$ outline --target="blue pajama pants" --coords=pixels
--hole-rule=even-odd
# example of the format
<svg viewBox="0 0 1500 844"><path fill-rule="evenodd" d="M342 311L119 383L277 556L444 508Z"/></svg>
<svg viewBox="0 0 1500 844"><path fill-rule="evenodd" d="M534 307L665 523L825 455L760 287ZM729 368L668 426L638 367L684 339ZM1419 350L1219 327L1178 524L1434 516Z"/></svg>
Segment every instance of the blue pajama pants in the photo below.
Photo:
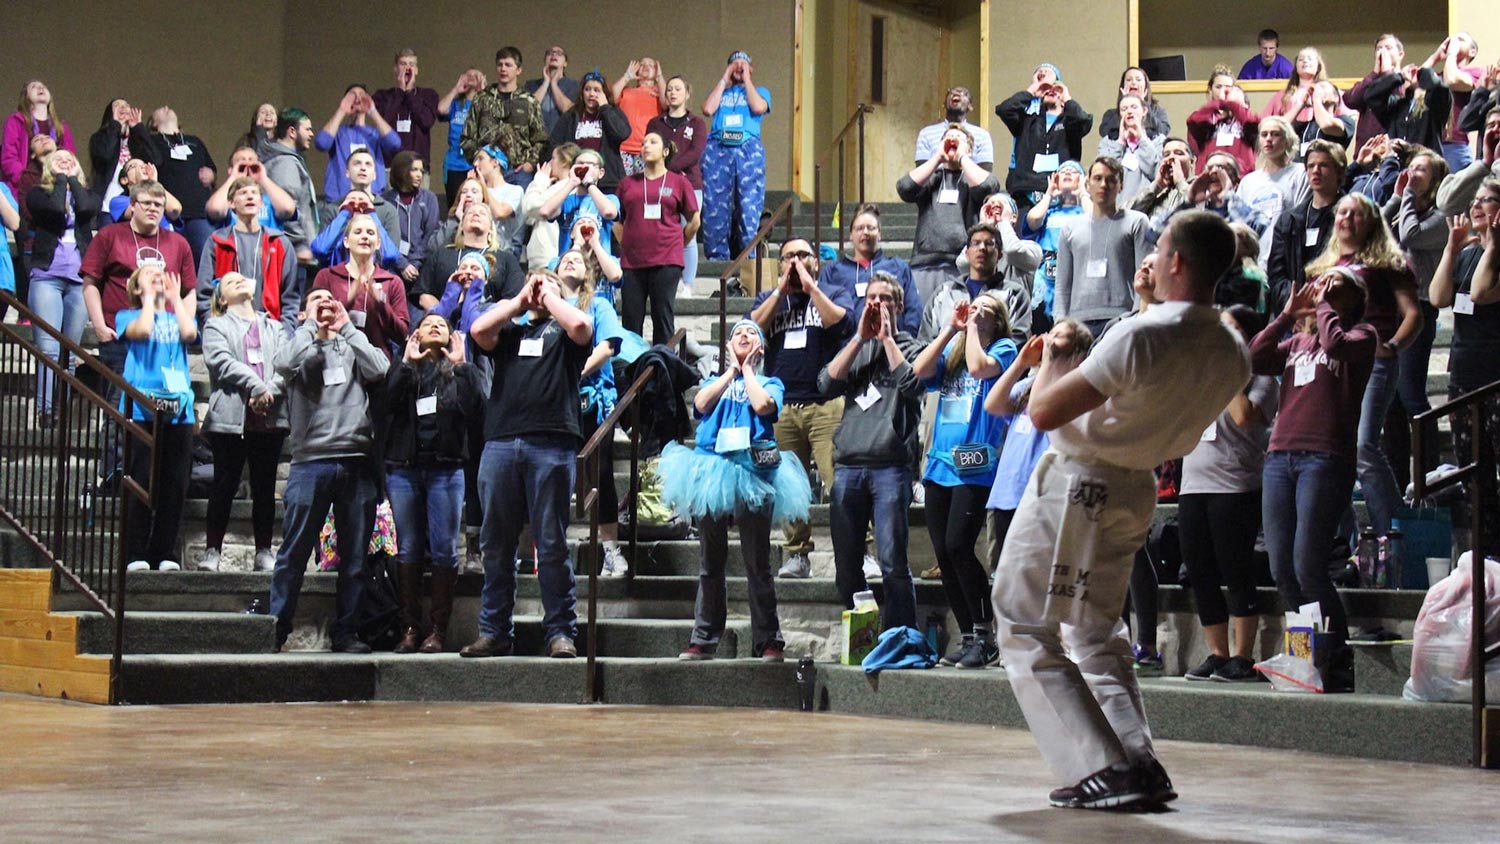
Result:
<svg viewBox="0 0 1500 844"><path fill-rule="evenodd" d="M765 150L759 138L749 137L740 146L724 146L714 139L708 141L702 159L704 183L703 218L704 256L706 260L730 260L730 230L736 197L739 205L738 222L739 242L746 245L758 230L765 200Z"/></svg>

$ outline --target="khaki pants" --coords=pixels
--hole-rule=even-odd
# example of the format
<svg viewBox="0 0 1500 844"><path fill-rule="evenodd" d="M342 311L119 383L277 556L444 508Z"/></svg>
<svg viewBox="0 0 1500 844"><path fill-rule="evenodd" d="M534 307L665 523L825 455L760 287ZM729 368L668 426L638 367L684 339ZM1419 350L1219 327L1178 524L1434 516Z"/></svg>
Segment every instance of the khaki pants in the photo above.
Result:
<svg viewBox="0 0 1500 844"><path fill-rule="evenodd" d="M818 404L788 404L783 407L774 428L778 448L795 454L809 474L815 465L820 475L824 501L831 492L834 476L833 453L833 437L843 415L844 398L837 398ZM787 526L784 549L788 554L807 553L813 549L810 526L805 522L794 522Z"/></svg>
<svg viewBox="0 0 1500 844"><path fill-rule="evenodd" d="M1139 765L1153 757L1151 737L1134 672L1130 643L1121 614L1135 553L1145 540L1156 504L1153 473L1085 463L1050 450L1043 455L1031 477L1002 550L992 593L1001 652L1013 691L1043 756L1061 783L1072 783L1120 761Z"/></svg>

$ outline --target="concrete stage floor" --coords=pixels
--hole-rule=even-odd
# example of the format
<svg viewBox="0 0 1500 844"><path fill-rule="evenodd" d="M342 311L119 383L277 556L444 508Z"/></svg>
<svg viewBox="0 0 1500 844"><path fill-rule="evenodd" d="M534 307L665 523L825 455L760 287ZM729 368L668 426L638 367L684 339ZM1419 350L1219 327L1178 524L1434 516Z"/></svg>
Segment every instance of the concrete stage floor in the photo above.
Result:
<svg viewBox="0 0 1500 844"><path fill-rule="evenodd" d="M288 704L109 708L0 695L0 842L68 841L546 841L945 842L1305 842L1494 842L1500 822L1500 773L1165 741L1159 751L1183 796L1169 811L1150 815L1053 810L1044 803L1052 783L1027 732L960 725L779 711L488 704Z"/></svg>

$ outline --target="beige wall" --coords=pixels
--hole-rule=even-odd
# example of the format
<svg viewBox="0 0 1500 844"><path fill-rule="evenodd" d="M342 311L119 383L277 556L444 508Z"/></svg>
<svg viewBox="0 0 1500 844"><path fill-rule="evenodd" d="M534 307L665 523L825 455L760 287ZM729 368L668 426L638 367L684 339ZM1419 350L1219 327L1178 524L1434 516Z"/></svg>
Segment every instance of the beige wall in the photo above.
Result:
<svg viewBox="0 0 1500 844"><path fill-rule="evenodd" d="M5 58L0 84L0 106L6 114L13 110L25 81L38 77L48 84L60 114L72 129L80 154L87 160L87 144L108 101L121 96L148 112L163 103L175 108L184 131L202 137L217 161L224 163L236 138L247 130L255 107L266 98L279 104L284 84L282 38L284 0L248 3L225 0L159 0L149 3L108 3L86 0L11 0L3 6L4 25L0 27L0 52Z"/></svg>
<svg viewBox="0 0 1500 844"><path fill-rule="evenodd" d="M1059 66L1070 94L1097 119L1114 101L1119 75L1128 63L1128 6L1127 0L1056 0L1044 4L1025 0L990 0L984 5L988 18L985 24L991 33L988 84L990 99L981 118L994 137L997 172L1002 170L1011 153L1013 139L993 111L994 105L1027 86L1036 64L1048 61ZM1017 38L1016 33L1057 33L1065 21L1065 32L1053 37ZM1093 150L1086 144L1086 156Z"/></svg>
<svg viewBox="0 0 1500 844"><path fill-rule="evenodd" d="M510 43L522 49L527 79L539 74L543 52L552 42L564 45L570 54L569 75L576 78L596 66L613 82L631 59L648 52L658 58L667 74L683 74L693 86L695 109L720 77L729 53L740 48L751 54L756 66L755 83L771 89L773 110L764 127L768 147L767 182L772 187L786 185L790 179L792 93L792 0L757 0L753 25L746 25L746 4L729 0L561 5L547 0L504 0L482 4L440 0L418 4L422 14L414 16L411 0L363 0L358 16L349 13L352 4L330 0L303 0L290 6L284 34L287 56L297 60L287 70L285 101L303 106L320 126L334 110L347 83L360 80L378 88L391 84L392 57L398 47L411 46L419 52L421 83L445 92L464 68L478 66L493 82L495 50ZM446 129L434 131L434 158L446 151Z"/></svg>
<svg viewBox="0 0 1500 844"><path fill-rule="evenodd" d="M1281 36L1281 53L1291 60L1302 47L1315 46L1323 53L1331 77L1361 76L1370 70L1374 40L1383 32L1395 31L1406 44L1410 60L1420 63L1448 33L1447 3L1418 0L1320 0L1314 4L1303 0L1258 0L1254 3L1205 3L1198 0L1141 0L1140 5L1141 58L1184 54L1188 79L1205 79L1216 63L1223 63L1236 70L1256 52L1256 34L1263 28L1277 29Z"/></svg>

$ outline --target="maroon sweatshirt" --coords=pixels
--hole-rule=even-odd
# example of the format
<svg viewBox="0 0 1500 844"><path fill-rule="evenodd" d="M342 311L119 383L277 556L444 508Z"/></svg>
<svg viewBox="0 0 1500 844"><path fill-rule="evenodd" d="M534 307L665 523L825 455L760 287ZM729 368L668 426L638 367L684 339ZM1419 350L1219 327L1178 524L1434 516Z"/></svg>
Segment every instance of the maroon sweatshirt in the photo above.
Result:
<svg viewBox="0 0 1500 844"><path fill-rule="evenodd" d="M1188 142L1196 158L1196 173L1202 172L1208 156L1216 152L1225 152L1235 158L1242 176L1251 172L1255 167L1259 117L1242 103L1226 100L1213 100L1193 112L1187 120ZM1226 126L1226 134L1233 134L1221 145L1218 130L1221 123Z"/></svg>
<svg viewBox="0 0 1500 844"><path fill-rule="evenodd" d="M1280 408L1270 439L1268 451L1308 451L1329 454L1354 462L1363 395L1374 364L1377 340L1374 328L1363 322L1347 329L1342 326L1335 310L1324 302L1316 308L1317 332L1310 334L1298 331L1283 339L1294 320L1283 312L1249 344L1254 374L1281 376Z"/></svg>
<svg viewBox="0 0 1500 844"><path fill-rule="evenodd" d="M645 131L662 133L673 146L674 152L667 169L684 175L696 190L703 190L703 180L700 162L707 141L708 129L705 120L689 111L682 119L670 118L666 113L650 119Z"/></svg>

